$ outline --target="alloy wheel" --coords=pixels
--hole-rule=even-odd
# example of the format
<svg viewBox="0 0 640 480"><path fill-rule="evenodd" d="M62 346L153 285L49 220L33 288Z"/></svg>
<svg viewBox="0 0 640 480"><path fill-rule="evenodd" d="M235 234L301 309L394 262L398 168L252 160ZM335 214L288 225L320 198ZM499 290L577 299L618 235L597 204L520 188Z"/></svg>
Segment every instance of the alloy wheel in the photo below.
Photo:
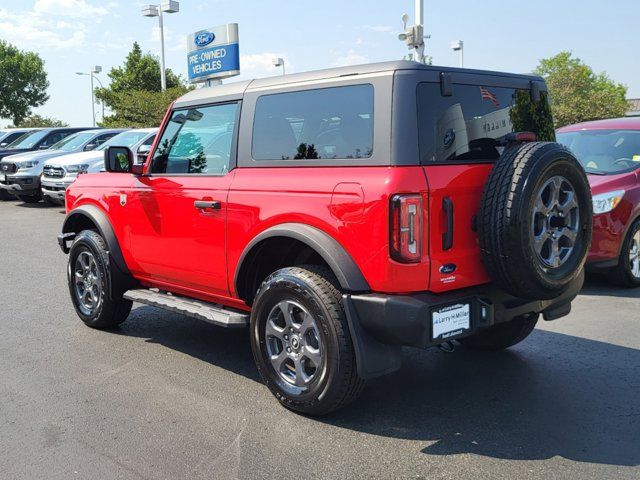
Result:
<svg viewBox="0 0 640 480"><path fill-rule="evenodd" d="M78 305L83 314L87 316L92 316L99 308L102 302L103 289L101 277L95 257L90 251L84 250L77 256L74 267L74 289Z"/></svg>
<svg viewBox="0 0 640 480"><path fill-rule="evenodd" d="M304 306L292 300L283 300L276 304L271 310L267 318L265 329L265 335L267 356L274 370L284 385L299 391L305 388L320 375L324 365L324 348L315 319Z"/></svg>
<svg viewBox="0 0 640 480"><path fill-rule="evenodd" d="M534 236L534 246L537 257L546 268L559 268L570 258L575 246L580 226L579 209L575 189L569 181L562 176L554 176L544 183L537 194L532 215L532 228Z"/></svg>

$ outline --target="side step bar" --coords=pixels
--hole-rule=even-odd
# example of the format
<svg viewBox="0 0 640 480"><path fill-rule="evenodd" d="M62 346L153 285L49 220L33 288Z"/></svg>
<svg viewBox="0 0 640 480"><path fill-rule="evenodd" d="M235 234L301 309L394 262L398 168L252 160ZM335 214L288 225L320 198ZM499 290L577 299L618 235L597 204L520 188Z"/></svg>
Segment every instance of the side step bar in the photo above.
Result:
<svg viewBox="0 0 640 480"><path fill-rule="evenodd" d="M249 314L244 312L228 309L221 305L213 304L194 299L174 295L154 290L146 289L134 289L126 292L123 296L125 299L171 311L200 319L219 326L235 328L236 327L243 327L249 325Z"/></svg>

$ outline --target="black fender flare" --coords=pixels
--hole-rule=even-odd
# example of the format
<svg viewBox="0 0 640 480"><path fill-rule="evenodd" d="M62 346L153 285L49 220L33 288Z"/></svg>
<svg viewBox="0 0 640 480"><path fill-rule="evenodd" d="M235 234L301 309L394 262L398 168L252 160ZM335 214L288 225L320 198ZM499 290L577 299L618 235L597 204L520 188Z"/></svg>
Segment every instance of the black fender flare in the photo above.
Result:
<svg viewBox="0 0 640 480"><path fill-rule="evenodd" d="M121 249L116 236L107 216L100 208L94 205L82 205L68 212L64 221L62 229L62 235L79 233L78 229L79 221L88 220L94 224L100 234L107 244L110 257L115 265L122 274L130 276L131 275L123 257Z"/></svg>
<svg viewBox="0 0 640 480"><path fill-rule="evenodd" d="M303 243L318 253L328 265L335 275L343 290L349 292L365 292L370 291L370 287L356 263L346 251L335 239L325 232L317 228L305 224L291 223L284 223L268 228L252 239L242 252L238 262L234 277L235 290L239 293L239 284L248 266L246 261L253 249L264 240L275 237L284 237L294 239Z"/></svg>

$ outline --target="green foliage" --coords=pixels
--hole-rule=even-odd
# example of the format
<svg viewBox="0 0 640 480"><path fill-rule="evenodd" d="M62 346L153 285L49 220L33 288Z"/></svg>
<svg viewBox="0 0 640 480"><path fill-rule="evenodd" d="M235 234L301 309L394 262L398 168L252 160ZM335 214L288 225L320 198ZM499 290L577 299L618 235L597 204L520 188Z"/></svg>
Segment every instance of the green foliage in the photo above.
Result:
<svg viewBox="0 0 640 480"><path fill-rule="evenodd" d="M552 109L555 121L557 127L584 121L624 116L628 108L626 97L627 87L613 81L604 72L597 74L579 58L574 58L571 52L564 51L551 58L541 60L539 65L534 72L544 77L550 90L552 101Z"/></svg>
<svg viewBox="0 0 640 480"><path fill-rule="evenodd" d="M31 108L43 105L49 98L46 91L49 86L43 60L36 53L22 51L0 39L0 118L10 118L16 124L22 121L31 112Z"/></svg>
<svg viewBox="0 0 640 480"><path fill-rule="evenodd" d="M187 87L174 87L163 92L159 91L129 90L131 91L111 92L105 102L114 114L105 117L99 126L114 128L122 127L141 128L159 126L171 102L188 91Z"/></svg>
<svg viewBox="0 0 640 480"><path fill-rule="evenodd" d="M48 117L44 117L40 115L36 114L31 114L15 124L14 127L29 128L35 128L58 127L66 127L70 125L54 118Z"/></svg>
<svg viewBox="0 0 640 480"><path fill-rule="evenodd" d="M95 94L97 99L103 101L113 114L104 118L100 125L106 127L155 127L159 125L170 103L190 89L179 76L173 73L170 69L166 69L167 88L166 92L161 92L161 69L159 60L151 54L143 54L138 44L134 43L132 50L127 56L123 66L111 69L108 75L112 81L108 88L97 88Z"/></svg>
<svg viewBox="0 0 640 480"><path fill-rule="evenodd" d="M540 100L536 102L532 101L530 92L525 90L517 90L514 105L509 112L514 131L519 132L535 132L539 140L544 141L555 141L555 130L552 121L551 109L548 96L546 92L541 92Z"/></svg>

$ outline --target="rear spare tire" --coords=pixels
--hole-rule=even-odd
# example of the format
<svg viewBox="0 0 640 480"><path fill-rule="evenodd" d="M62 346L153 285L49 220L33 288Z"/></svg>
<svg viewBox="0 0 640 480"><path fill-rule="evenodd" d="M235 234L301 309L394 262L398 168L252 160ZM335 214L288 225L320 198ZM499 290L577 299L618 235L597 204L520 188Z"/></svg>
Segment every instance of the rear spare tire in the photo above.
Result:
<svg viewBox="0 0 640 480"><path fill-rule="evenodd" d="M530 299L550 299L562 294L571 283L577 279L584 265L590 244L592 225L592 202L589 184L584 170L570 151L559 144L550 142L534 142L508 147L496 163L485 184L479 213L478 230L483 263L493 281L514 296Z"/></svg>

